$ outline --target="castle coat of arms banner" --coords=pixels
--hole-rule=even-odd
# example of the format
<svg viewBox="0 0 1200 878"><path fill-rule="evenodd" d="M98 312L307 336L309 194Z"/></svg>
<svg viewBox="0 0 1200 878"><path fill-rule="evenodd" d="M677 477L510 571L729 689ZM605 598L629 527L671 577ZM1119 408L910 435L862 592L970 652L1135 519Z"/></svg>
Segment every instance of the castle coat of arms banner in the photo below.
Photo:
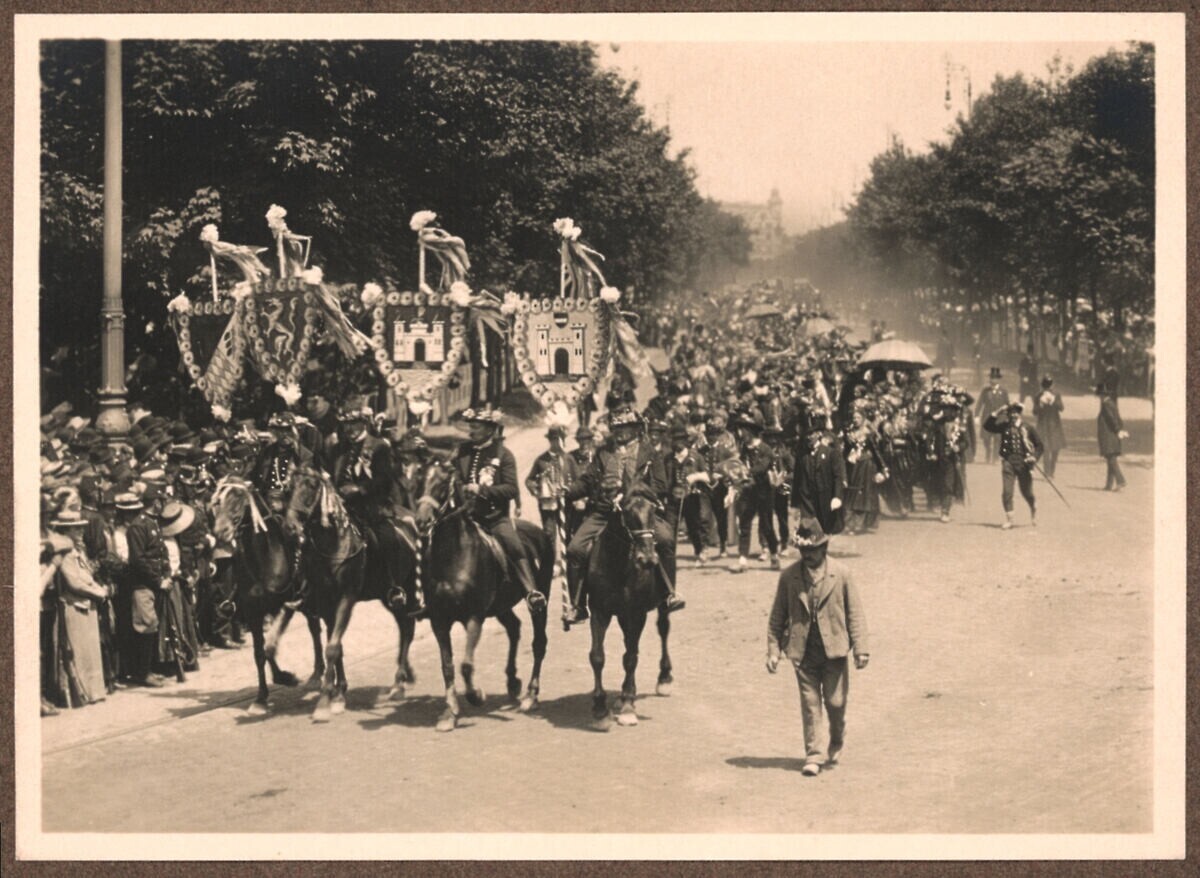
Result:
<svg viewBox="0 0 1200 878"><path fill-rule="evenodd" d="M410 399L428 399L449 382L463 361L466 348L466 310L452 302L450 295L431 291L405 292L388 292L374 308L371 339L377 368L393 392Z"/></svg>
<svg viewBox="0 0 1200 878"><path fill-rule="evenodd" d="M574 409L582 397L593 392L608 363L612 328L608 310L599 298L565 297L537 299L524 297L516 307L513 318L513 354L520 377L535 398L547 409L560 401Z"/></svg>

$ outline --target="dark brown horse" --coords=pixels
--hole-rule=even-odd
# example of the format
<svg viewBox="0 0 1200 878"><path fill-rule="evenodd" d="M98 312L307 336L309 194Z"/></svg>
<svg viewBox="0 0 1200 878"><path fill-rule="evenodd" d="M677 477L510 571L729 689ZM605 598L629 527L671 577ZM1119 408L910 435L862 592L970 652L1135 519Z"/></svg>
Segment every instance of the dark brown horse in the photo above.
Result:
<svg viewBox="0 0 1200 878"><path fill-rule="evenodd" d="M286 536L281 518L270 511L258 490L248 480L235 476L227 476L218 483L212 497L213 533L219 541L234 546L226 583L216 582L219 599L219 613L236 616L251 633L259 685L258 696L249 709L256 714L268 710L268 691L264 667L269 665L274 684L297 686L298 679L290 672L281 670L275 660L275 646L295 611L285 605L293 595L293 585L297 575L294 546ZM325 667L321 651L319 621L310 615L308 621L314 651L314 669L310 681L320 679ZM273 618L269 637L263 632L267 618Z"/></svg>
<svg viewBox="0 0 1200 878"><path fill-rule="evenodd" d="M585 580L589 603L592 643L589 655L594 674L592 718L594 729L608 730L614 711L617 722L624 726L636 725L638 720L634 705L637 694L635 676L638 663L640 639L650 610L658 609L657 627L661 640L662 648L656 693L668 696L673 683L672 668L667 647L670 624L665 602L662 567L654 543L654 503L642 497L632 497L614 511L592 550ZM624 636L625 650L623 660L625 674L620 697L612 711L609 706L602 680L605 657L604 643L607 630L615 616Z"/></svg>
<svg viewBox="0 0 1200 878"><path fill-rule="evenodd" d="M406 684L416 681L407 656L415 633L415 620L405 612L403 601L398 599L397 589L405 588L411 595L417 566L415 526L400 525L402 537L390 566L381 554L383 550L369 541L359 526L352 521L328 474L311 468L300 468L295 472L287 515L291 528L303 531L305 539L302 561L308 584L304 607L325 621L327 637L325 674L313 721L326 722L332 715L344 712L347 683L344 670L342 641L356 603L380 599L394 616L400 633L396 672L388 697L394 701L404 697ZM389 567L397 572L400 582L390 582Z"/></svg>
<svg viewBox="0 0 1200 878"><path fill-rule="evenodd" d="M537 708L540 689L540 673L546 650L547 606L530 610L533 627L533 664L526 694L521 695L522 682L517 675L516 659L521 623L512 608L526 595L510 572L502 548L470 517L471 504L455 506L457 475L452 463L435 462L427 468L417 504L417 525L429 534L424 566L425 594L429 617L440 651L447 706L436 726L438 731L452 731L457 725L461 710L455 690L455 669L450 633L455 622L462 624L467 634L466 655L460 667L467 702L475 707L484 704L484 693L474 682L474 655L485 618L494 616L505 629L509 642L506 670L508 696L524 713ZM519 533L534 555L538 591L548 596L553 564L553 548L540 528L527 522L518 522Z"/></svg>

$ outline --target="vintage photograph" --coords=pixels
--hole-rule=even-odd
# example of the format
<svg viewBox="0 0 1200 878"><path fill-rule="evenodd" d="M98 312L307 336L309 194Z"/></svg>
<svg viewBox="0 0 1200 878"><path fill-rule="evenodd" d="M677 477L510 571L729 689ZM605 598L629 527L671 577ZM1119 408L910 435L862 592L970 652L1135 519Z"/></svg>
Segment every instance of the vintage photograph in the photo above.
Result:
<svg viewBox="0 0 1200 878"><path fill-rule="evenodd" d="M372 16L16 17L15 592L18 857L31 859L474 858L1182 858L1185 571L1183 17L1175 15ZM368 839L340 851L318 840L331 832Z"/></svg>

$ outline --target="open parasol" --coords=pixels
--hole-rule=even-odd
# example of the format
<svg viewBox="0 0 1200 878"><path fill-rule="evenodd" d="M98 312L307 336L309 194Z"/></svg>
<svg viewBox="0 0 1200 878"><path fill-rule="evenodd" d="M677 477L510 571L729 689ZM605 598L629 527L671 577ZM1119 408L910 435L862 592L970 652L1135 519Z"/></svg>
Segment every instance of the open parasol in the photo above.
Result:
<svg viewBox="0 0 1200 878"><path fill-rule="evenodd" d="M760 303L751 307L746 313L746 318L751 319L758 319L782 316L780 309L774 305L766 303Z"/></svg>
<svg viewBox="0 0 1200 878"><path fill-rule="evenodd" d="M887 369L923 369L932 367L932 363L917 344L897 339L892 339L875 343L866 349L859 359L858 365L863 367L872 366Z"/></svg>
<svg viewBox="0 0 1200 878"><path fill-rule="evenodd" d="M811 337L828 333L836 328L832 322L822 317L816 317L810 319L805 322L805 331L807 336Z"/></svg>

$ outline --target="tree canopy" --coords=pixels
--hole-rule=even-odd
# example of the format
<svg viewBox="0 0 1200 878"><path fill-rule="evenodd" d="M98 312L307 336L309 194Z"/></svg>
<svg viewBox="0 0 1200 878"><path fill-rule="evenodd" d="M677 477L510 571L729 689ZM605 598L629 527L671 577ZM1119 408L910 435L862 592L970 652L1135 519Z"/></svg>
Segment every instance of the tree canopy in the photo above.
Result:
<svg viewBox="0 0 1200 878"><path fill-rule="evenodd" d="M201 295L208 278L198 232L207 223L218 223L222 240L264 245L270 242L263 214L271 203L286 206L291 230L314 237L312 262L340 284L390 280L402 288L416 286L416 241L407 221L415 210L435 209L443 226L466 240L472 256L472 286L547 295L557 290L557 245L550 225L557 217L574 217L588 243L606 255L606 278L644 301L689 284L716 258L746 262L748 230L699 195L686 153L669 154L669 130L651 123L638 101L637 87L600 66L590 44L542 42L128 41L124 43L124 289L130 359L143 353L174 365L173 339L164 329L164 303L182 290ZM43 354L68 374L73 363L83 386L94 384L101 271L103 44L97 41L53 41L42 44L42 194L41 303Z"/></svg>

